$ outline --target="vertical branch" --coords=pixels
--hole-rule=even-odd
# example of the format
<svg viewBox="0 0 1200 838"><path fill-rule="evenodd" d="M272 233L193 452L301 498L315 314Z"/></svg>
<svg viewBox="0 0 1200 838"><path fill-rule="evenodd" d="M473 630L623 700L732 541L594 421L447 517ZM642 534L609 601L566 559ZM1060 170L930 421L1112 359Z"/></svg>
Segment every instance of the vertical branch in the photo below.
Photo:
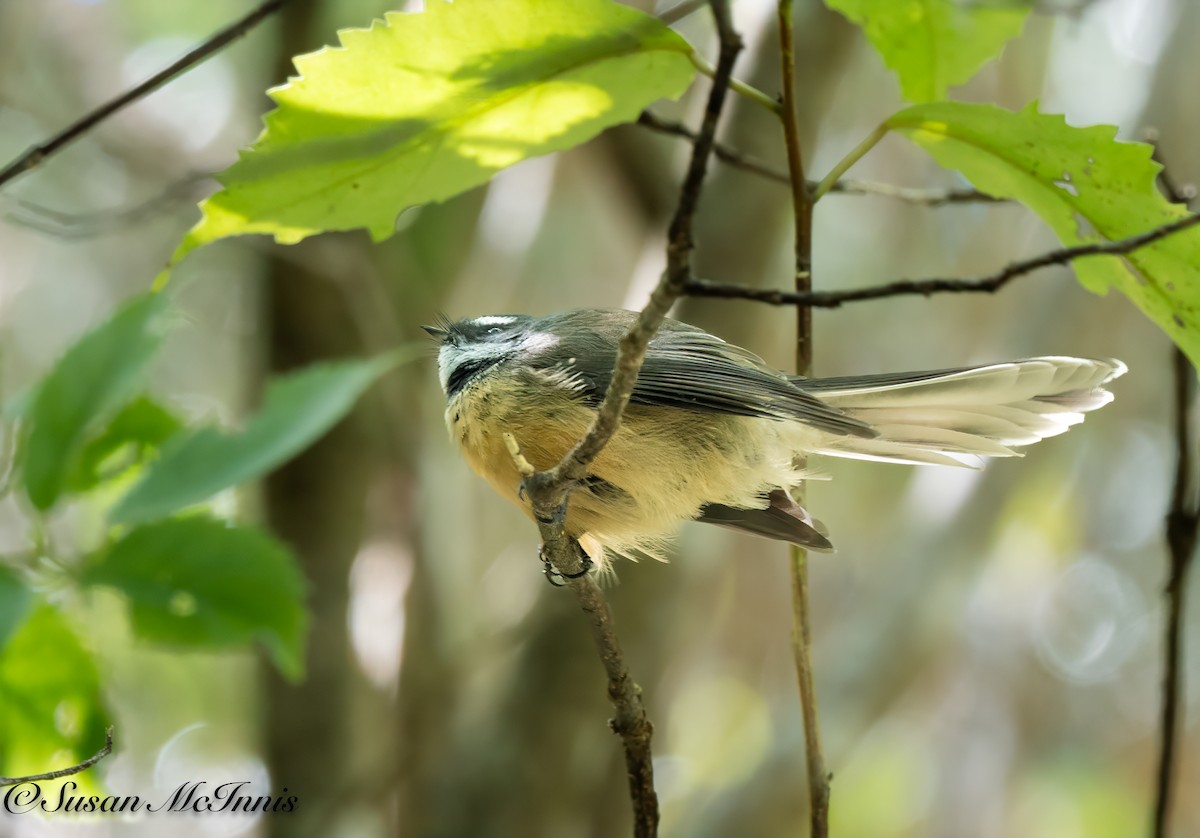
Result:
<svg viewBox="0 0 1200 838"><path fill-rule="evenodd" d="M1195 374L1184 352L1174 348L1175 395L1174 420L1178 451L1171 505L1166 518L1166 539L1169 556L1168 580L1165 589L1167 612L1165 624L1165 658L1160 719L1160 746L1152 834L1157 838L1166 837L1174 770L1180 698L1183 691L1182 652L1183 608L1187 575L1195 549L1200 521L1200 504L1195 496L1196 443L1192 431Z"/></svg>
<svg viewBox="0 0 1200 838"><path fill-rule="evenodd" d="M812 665L812 646L808 586L807 553L803 548L792 546L790 557L793 609L792 643L804 722L810 807L811 838L826 838L828 831L828 815L830 788L821 746ZM797 293L811 292L812 236L812 196L805 178L800 140L795 83L795 56L793 39L792 0L779 0L777 11L780 42L783 95L781 115L786 146L794 213L795 276L793 285ZM810 374L813 350L810 306L799 306L797 310L796 373L803 375Z"/></svg>

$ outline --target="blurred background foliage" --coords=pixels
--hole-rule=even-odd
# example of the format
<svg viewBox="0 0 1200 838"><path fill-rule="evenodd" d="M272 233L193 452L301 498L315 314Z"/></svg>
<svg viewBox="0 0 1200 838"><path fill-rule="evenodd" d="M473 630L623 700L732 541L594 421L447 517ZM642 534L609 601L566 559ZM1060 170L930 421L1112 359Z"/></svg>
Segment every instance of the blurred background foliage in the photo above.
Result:
<svg viewBox="0 0 1200 838"><path fill-rule="evenodd" d="M1131 366L1112 405L1069 434L979 472L833 461L809 495L839 549L812 562L817 679L838 836L1129 836L1149 821L1161 650L1162 525L1171 478L1169 341L1121 296L1093 297L1059 268L1019 282L999 295L885 300L815 315L817 375L928 368L1050 353L1120 357ZM119 744L96 777L113 794L163 795L184 779L242 779L301 798L296 815L48 822L0 813L0 836L501 836L624 835L629 819L620 748L604 724L608 711L601 672L573 599L543 581L533 526L470 473L447 440L432 362L394 372L345 424L239 501L295 548L311 584L308 680L290 685L252 654L186 654L136 643L115 598L99 593L80 599L78 632L97 665ZM207 247L175 271L183 317L153 369L154 390L182 416L234 424L257 402L265 375L327 357L378 352L413 339L433 316L641 305L663 266L664 230L688 147L629 125L563 155L529 160L455 200L404 213L397 237L372 246L365 233L320 236L286 249L252 237ZM0 195L0 380L7 395L38 379L70 342L148 284L197 215L193 204L258 131L267 88L285 80L291 59L396 6L382 0L293 0L283 15L108 123ZM801 835L806 821L801 725L789 645L789 589L782 547L695 524L684 528L671 563L624 564L610 595L622 639L656 725L656 770L666 836ZM1200 179L1200 104L1195 95L1200 7L1182 0L1079 0L1034 13L1023 36L954 96L1018 109L1033 99L1075 124L1114 123L1128 139L1155 125L1164 157L1179 181ZM249 6L237 1L0 0L0 158L5 160L169 61ZM1044 226L1020 207L982 204L927 209L880 198L831 195L816 213L815 286L832 290L901 277L978 275L1056 244ZM901 102L897 82L853 26L812 0L796 5L799 86L810 170L822 173ZM697 228L700 276L777 288L789 282L791 253L788 193L779 185L719 166L710 178ZM793 351L793 312L746 303L687 299L676 314L788 367ZM1189 609L1185 735L1174 817L1175 835L1200 833L1200 613ZM770 93L778 90L773 3L739 0L734 14L748 46L738 74ZM910 186L963 186L902 140L890 137L853 174ZM760 109L734 99L720 136L743 151L782 165L779 130ZM56 510L49 535L80 553L99 538L103 520L94 500ZM11 496L0 505L0 552L25 549L30 521ZM702 101L696 91L656 112L697 122ZM709 21L697 14L679 26L693 44L713 46Z"/></svg>

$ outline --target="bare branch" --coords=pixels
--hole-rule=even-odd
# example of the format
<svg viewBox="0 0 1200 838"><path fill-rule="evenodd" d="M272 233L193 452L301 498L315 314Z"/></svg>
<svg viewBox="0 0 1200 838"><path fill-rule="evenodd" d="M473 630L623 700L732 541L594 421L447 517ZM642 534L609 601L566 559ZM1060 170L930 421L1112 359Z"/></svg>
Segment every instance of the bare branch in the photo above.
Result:
<svg viewBox="0 0 1200 838"><path fill-rule="evenodd" d="M1064 265L1081 258L1106 255L1111 256L1125 255L1194 226L1200 223L1200 214L1190 214L1170 223L1128 238L1106 242L1098 242L1050 251L1038 256L1012 263L994 274L979 278L939 278L915 280L906 279L870 287L840 291L818 292L794 292L772 289L763 289L693 278L686 283L685 291L691 296L743 299L778 305L792 305L814 308L837 308L847 303L893 297L914 295L929 296L936 293L991 293L999 290L1015 279L1046 267Z"/></svg>
<svg viewBox="0 0 1200 838"><path fill-rule="evenodd" d="M792 621L791 642L803 720L809 804L810 838L827 838L831 789L821 743L813 670L807 551L801 546L793 545L788 549L792 599ZM800 136L795 64L793 0L777 0L777 16L783 93L781 115L794 217L794 293L801 294L812 293L813 209L819 190L806 180ZM801 375L810 375L813 355L812 310L806 306L796 309L796 339L795 372ZM803 503L803 489L793 492L796 501ZM803 468L803 461L796 461L797 468Z"/></svg>
<svg viewBox="0 0 1200 838"><path fill-rule="evenodd" d="M52 137L30 148L21 156L0 170L0 188L9 181L33 169L115 113L152 92L182 73L205 60L248 32L258 24L283 7L287 0L266 0L261 5L239 20L219 31L172 64L142 83L100 106Z"/></svg>
<svg viewBox="0 0 1200 838"><path fill-rule="evenodd" d="M650 341L659 328L672 304L682 295L691 272L692 227L712 151L718 120L730 87L734 62L743 45L733 27L727 0L710 0L720 39L720 50L705 114L668 234L666 271L634 324L621 340L611 382L589 432L554 468L528 476L523 482L543 540L543 555L571 588L592 625L592 632L609 681L609 694L615 710L612 728L622 738L634 816L634 835L641 837L657 835L658 803L654 788L650 746L653 729L641 698L641 691L627 671L606 600L586 570L579 546L564 530L569 494L618 429L624 409L628 403Z"/></svg>
<svg viewBox="0 0 1200 838"><path fill-rule="evenodd" d="M113 742L113 729L110 725L106 731L105 742L102 748L90 758L71 766L46 773L17 777L0 777L0 787L14 786L26 783L48 781L78 774L90 768L111 754Z"/></svg>
<svg viewBox="0 0 1200 838"><path fill-rule="evenodd" d="M842 179L833 185L829 192L850 195L874 195L932 207L964 203L1002 203L1006 201L972 189L922 189L854 179ZM754 157L720 143L714 143L713 153L721 162L734 168L749 172L784 185L791 183L788 173ZM638 124L656 132L694 142L698 135L681 122L665 119L646 110L639 115ZM809 190L815 188L816 182L808 181Z"/></svg>

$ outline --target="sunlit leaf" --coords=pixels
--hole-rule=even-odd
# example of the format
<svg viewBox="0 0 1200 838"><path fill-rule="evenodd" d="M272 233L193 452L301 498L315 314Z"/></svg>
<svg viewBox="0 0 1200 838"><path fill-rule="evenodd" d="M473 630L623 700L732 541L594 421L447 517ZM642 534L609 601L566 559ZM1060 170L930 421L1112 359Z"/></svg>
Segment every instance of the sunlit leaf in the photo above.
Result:
<svg viewBox="0 0 1200 838"><path fill-rule="evenodd" d="M1152 148L1144 144L1116 141L1116 129L1107 126L1071 127L1062 116L1037 113L1033 105L1017 114L991 105L939 103L909 108L893 116L887 123L931 154L939 164L962 172L977 188L994 196L1016 199L1035 211L1066 245L1127 238L1169 223L1188 214L1186 207L1168 202L1155 186L1160 166L1151 159ZM1194 227L1122 256L1096 256L1072 262L1077 276L1086 287L1101 294L1113 286L1126 295L1188 354L1194 364L1200 361L1200 232Z"/></svg>
<svg viewBox="0 0 1200 838"><path fill-rule="evenodd" d="M860 26L887 66L897 74L904 97L910 101L927 102L946 98L948 87L964 83L989 61L998 56L1007 42L1020 35L1032 4L991 5L960 0L826 0L826 4Z"/></svg>
<svg viewBox="0 0 1200 838"><path fill-rule="evenodd" d="M143 639L177 646L199 648L226 648L257 641L265 647L282 672L294 679L302 675L307 617L303 604L305 585L299 569L287 547L265 533L248 527L236 527L208 517L186 517L157 522L133 529L88 567L83 577L86 584L109 586L123 593L128 600L134 631Z"/></svg>
<svg viewBox="0 0 1200 838"><path fill-rule="evenodd" d="M30 500L38 509L46 509L53 505L62 492L89 430L101 423L120 407L136 386L140 374L159 346L163 333L161 313L166 309L166 300L159 295L142 295L125 305L103 324L77 341L38 385L32 401L23 411L31 427L24 451L23 482Z"/></svg>
<svg viewBox="0 0 1200 838"><path fill-rule="evenodd" d="M150 520L206 500L222 490L261 477L314 442L348 412L363 392L382 374L401 361L415 357L415 350L404 349L375 359L316 365L274 380L268 388L262 408L240 432L228 433L214 426L205 426L174 438L164 447L161 457L149 466L143 476L112 510L110 520L124 523Z"/></svg>
<svg viewBox="0 0 1200 838"><path fill-rule="evenodd" d="M299 77L270 93L279 107L267 116L265 132L234 166L218 177L225 188L203 203L204 217L179 246L174 262L196 246L227 236L262 232L288 244L322 231L366 228L377 241L392 235L398 214L407 207L445 199L489 180L494 173L524 159L577 145L612 125L632 120L654 99L680 96L694 75L686 42L654 18L610 0L547 3L542 0L429 0L423 13L391 13L368 29L342 30L341 46L296 58Z"/></svg>
<svg viewBox="0 0 1200 838"><path fill-rule="evenodd" d="M95 753L103 744L106 718L101 699L97 670L92 656L56 609L42 603L35 606L0 651L0 775L24 775L43 772L79 762Z"/></svg>

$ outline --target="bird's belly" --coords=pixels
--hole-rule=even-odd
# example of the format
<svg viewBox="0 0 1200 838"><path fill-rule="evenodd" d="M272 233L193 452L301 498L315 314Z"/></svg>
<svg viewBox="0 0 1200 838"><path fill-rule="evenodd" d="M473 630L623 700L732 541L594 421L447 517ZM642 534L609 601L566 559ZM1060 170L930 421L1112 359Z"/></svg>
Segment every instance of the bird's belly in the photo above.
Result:
<svg viewBox="0 0 1200 838"><path fill-rule="evenodd" d="M577 536L588 533L617 548L670 534L680 522L694 518L707 502L754 507L765 490L787 484L786 475L790 468L791 452L766 450L778 447L778 422L631 404L624 414L621 427L593 463L587 480L571 495L566 523L568 533ZM522 507L532 517L528 502L518 497L521 477L504 442L504 433L512 433L525 457L539 470L553 467L587 433L596 412L566 391L531 399L528 392L503 392L511 385L484 382L464 392L448 409L445 420L470 467L487 480L498 493Z"/></svg>

